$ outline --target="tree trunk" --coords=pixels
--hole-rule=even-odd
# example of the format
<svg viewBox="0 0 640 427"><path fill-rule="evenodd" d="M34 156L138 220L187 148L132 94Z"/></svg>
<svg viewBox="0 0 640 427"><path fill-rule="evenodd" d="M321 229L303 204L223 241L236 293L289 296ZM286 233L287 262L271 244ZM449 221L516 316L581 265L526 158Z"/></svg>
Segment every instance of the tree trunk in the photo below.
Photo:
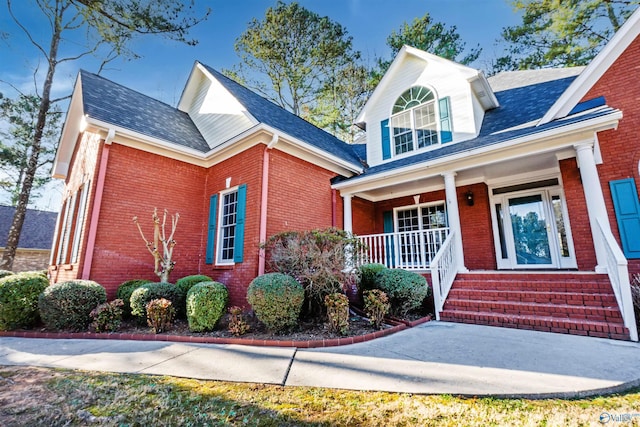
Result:
<svg viewBox="0 0 640 427"><path fill-rule="evenodd" d="M23 226L31 191L38 166L38 160L41 149L41 142L50 106L50 99L51 89L57 61L57 54L61 33L61 16L56 16L55 19L52 38L48 58L48 68L46 77L44 83L31 152L25 173L24 179L16 207L11 227L10 227L4 254L0 263L0 269L8 270L12 270L15 257L19 241Z"/></svg>

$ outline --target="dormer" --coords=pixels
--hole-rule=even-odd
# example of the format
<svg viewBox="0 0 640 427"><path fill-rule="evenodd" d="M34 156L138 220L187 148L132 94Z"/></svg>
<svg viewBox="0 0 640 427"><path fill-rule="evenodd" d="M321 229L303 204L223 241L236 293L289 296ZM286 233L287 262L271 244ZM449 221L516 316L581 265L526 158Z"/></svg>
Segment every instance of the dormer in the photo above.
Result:
<svg viewBox="0 0 640 427"><path fill-rule="evenodd" d="M477 137L486 111L498 107L498 102L485 77L480 71L405 45L394 60L357 119L357 124L367 130L367 162L372 166L431 150Z"/></svg>

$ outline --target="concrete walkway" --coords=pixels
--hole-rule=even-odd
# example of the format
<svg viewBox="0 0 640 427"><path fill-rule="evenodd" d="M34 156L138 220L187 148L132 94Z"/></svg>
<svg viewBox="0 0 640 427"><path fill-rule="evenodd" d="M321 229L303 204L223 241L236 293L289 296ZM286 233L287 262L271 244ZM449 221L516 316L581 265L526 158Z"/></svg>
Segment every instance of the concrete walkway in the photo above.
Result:
<svg viewBox="0 0 640 427"><path fill-rule="evenodd" d="M333 388L417 393L515 397L575 397L619 391L640 385L640 344L586 337L441 322L430 322L414 328L368 342L339 347L316 349L305 349L119 340L68 340L21 338L0 338L0 365L23 365L103 371L166 375L212 380L264 383L292 386L312 386Z"/></svg>

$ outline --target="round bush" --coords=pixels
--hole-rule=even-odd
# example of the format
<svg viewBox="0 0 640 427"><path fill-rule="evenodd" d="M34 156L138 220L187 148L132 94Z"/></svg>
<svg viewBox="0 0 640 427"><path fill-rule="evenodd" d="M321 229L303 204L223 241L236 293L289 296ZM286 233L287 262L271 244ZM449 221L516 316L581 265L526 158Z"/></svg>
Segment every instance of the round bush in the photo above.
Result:
<svg viewBox="0 0 640 427"><path fill-rule="evenodd" d="M358 269L360 278L360 287L361 291L376 289L376 278L378 273L386 269L385 265L378 263L369 263L361 265Z"/></svg>
<svg viewBox="0 0 640 427"><path fill-rule="evenodd" d="M184 296L176 286L172 284L163 282L151 283L144 284L133 291L130 300L131 311L132 315L144 321L147 317L146 307L149 302L156 299L166 299L170 301L177 313L184 313Z"/></svg>
<svg viewBox="0 0 640 427"><path fill-rule="evenodd" d="M259 320L265 324L270 331L277 332L284 331L296 325L301 311L304 300L304 289L293 277L280 273L270 273L258 277L253 280L248 288L247 299Z"/></svg>
<svg viewBox="0 0 640 427"><path fill-rule="evenodd" d="M386 269L379 272L376 277L376 287L386 293L389 298L391 306L391 313L397 315L404 315L411 310L419 307L430 293L430 289L424 277L419 274L405 270L395 269Z"/></svg>
<svg viewBox="0 0 640 427"><path fill-rule="evenodd" d="M97 283L89 280L72 280L48 286L39 297L38 305L41 318L47 328L57 330L61 329L86 330L91 321L90 312L99 305L106 302L107 298L105 289Z"/></svg>
<svg viewBox="0 0 640 427"><path fill-rule="evenodd" d="M213 279L205 275L191 275L182 278L176 281L176 286L178 287L185 297L192 286L199 283L204 282L212 282Z"/></svg>
<svg viewBox="0 0 640 427"><path fill-rule="evenodd" d="M190 331L197 332L210 331L214 329L218 321L224 315L228 299L228 291L224 284L213 281L196 283L189 289L186 299L186 312Z"/></svg>
<svg viewBox="0 0 640 427"><path fill-rule="evenodd" d="M19 274L11 274L6 276L0 280L0 330L7 330L30 327L38 321L38 300L39 296L49 284L49 280L39 274L29 273L21 273Z"/></svg>
<svg viewBox="0 0 640 427"><path fill-rule="evenodd" d="M0 269L0 278L2 278L15 274L11 271L5 270Z"/></svg>
<svg viewBox="0 0 640 427"><path fill-rule="evenodd" d="M134 290L145 284L153 282L145 279L133 279L135 280L130 280L123 283L118 287L116 295L116 299L121 299L123 303L122 311L124 316L131 316L131 312L130 299L132 294Z"/></svg>

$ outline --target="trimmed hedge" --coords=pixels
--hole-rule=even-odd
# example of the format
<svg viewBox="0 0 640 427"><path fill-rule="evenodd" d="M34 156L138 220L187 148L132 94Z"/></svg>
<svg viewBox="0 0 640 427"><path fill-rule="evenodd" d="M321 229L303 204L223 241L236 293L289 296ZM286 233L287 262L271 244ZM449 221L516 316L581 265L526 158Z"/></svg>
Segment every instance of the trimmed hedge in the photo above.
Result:
<svg viewBox="0 0 640 427"><path fill-rule="evenodd" d="M200 332L213 330L220 318L224 315L228 299L228 291L225 285L221 283L213 281L196 283L189 289L186 299L186 309L189 328L192 332Z"/></svg>
<svg viewBox="0 0 640 427"><path fill-rule="evenodd" d="M385 265L378 263L367 263L369 264L364 264L358 267L358 271L360 278L360 291L362 292L368 290L376 289L376 285L377 275L380 271L387 269Z"/></svg>
<svg viewBox="0 0 640 427"><path fill-rule="evenodd" d="M175 285L178 287L185 297L192 286L199 283L204 282L211 282L214 280L208 276L204 275L190 275L177 280Z"/></svg>
<svg viewBox="0 0 640 427"><path fill-rule="evenodd" d="M12 273L0 279L0 330L7 330L32 327L38 320L38 300L39 296L49 284L48 279L36 273L26 273L14 274Z"/></svg>
<svg viewBox="0 0 640 427"><path fill-rule="evenodd" d="M293 277L280 273L270 273L258 277L253 280L249 286L247 293L247 299L259 320L265 324L268 329L274 332L280 332L291 328L297 325L298 320L305 297L305 293L303 288Z"/></svg>
<svg viewBox="0 0 640 427"><path fill-rule="evenodd" d="M65 329L76 330L86 330L91 321L90 312L99 305L106 302L107 298L105 289L96 282L87 280L72 280L48 286L40 296L38 301L38 305L41 318L47 328L55 330Z"/></svg>
<svg viewBox="0 0 640 427"><path fill-rule="evenodd" d="M163 298L171 301L176 313L184 312L184 296L176 286L170 283L162 282L157 282L153 283L148 283L141 286L134 290L131 296L130 301L131 311L132 315L142 320L147 320L147 312L146 308L148 303L153 300Z"/></svg>
<svg viewBox="0 0 640 427"><path fill-rule="evenodd" d="M116 293L116 298L123 300L123 308L122 306L123 315L129 317L131 316L131 310L130 299L133 292L135 290L141 286L148 283L152 283L152 280L142 279L135 279L124 282L119 286Z"/></svg>
<svg viewBox="0 0 640 427"><path fill-rule="evenodd" d="M425 298L430 295L430 288L425 278L419 274L401 269L386 269L379 272L376 277L376 287L386 293L389 299L391 306L391 313L395 315L404 315L408 312L421 306Z"/></svg>

